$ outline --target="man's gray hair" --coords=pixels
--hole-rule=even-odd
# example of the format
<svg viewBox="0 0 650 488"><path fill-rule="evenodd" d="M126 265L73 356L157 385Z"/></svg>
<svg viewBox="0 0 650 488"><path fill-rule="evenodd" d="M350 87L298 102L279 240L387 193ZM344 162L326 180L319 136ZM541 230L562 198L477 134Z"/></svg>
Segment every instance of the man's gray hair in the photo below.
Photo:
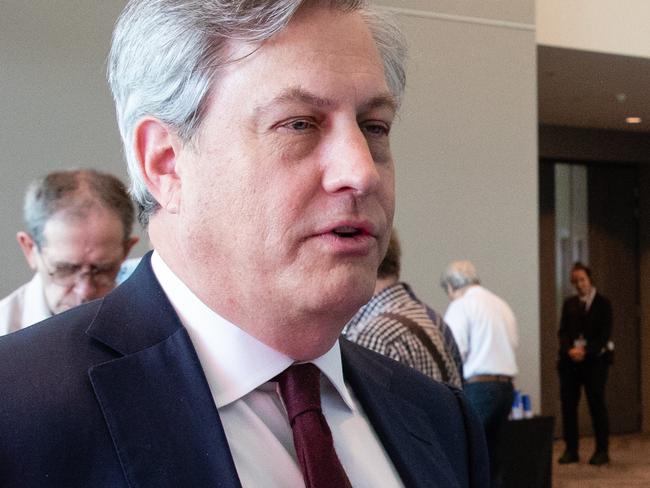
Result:
<svg viewBox="0 0 650 488"><path fill-rule="evenodd" d="M99 204L116 215L120 220L123 226L125 240L131 236L135 214L132 201L125 186L121 180L113 175L89 169L78 170L58 171L48 174L31 182L28 186L25 196L23 214L27 231L40 250L44 243L43 231L47 221L60 211L70 211L82 215L94 204Z"/></svg>
<svg viewBox="0 0 650 488"><path fill-rule="evenodd" d="M211 88L223 67L236 61L229 51L231 41L239 41L251 43L251 54L265 41L283 29L290 21L299 9L309 6L319 6L346 11L359 11L371 31L384 63L386 81L394 97L399 101L405 88L405 71L406 45L403 35L388 13L370 8L363 0L139 0L130 0L116 23L108 65L108 81L115 101L118 123L125 150L125 155L131 180L131 194L138 206L138 217L143 226L147 225L150 217L160 206L146 188L134 151L134 128L139 120L147 116L155 117L172 128L184 143L189 143L202 122Z"/></svg>
<svg viewBox="0 0 650 488"><path fill-rule="evenodd" d="M449 285L453 291L473 284L480 284L480 280L474 265L470 261L464 260L454 261L449 264L441 276L440 283L441 287L446 291Z"/></svg>

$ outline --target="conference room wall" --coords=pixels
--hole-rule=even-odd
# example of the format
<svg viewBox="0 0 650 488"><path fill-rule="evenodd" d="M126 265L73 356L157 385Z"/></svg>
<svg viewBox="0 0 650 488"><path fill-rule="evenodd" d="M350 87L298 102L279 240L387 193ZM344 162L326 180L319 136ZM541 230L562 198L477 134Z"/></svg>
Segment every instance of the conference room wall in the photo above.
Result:
<svg viewBox="0 0 650 488"><path fill-rule="evenodd" d="M113 23L126 2L99 0L3 0L0 17L0 163L2 169L0 229L0 298L30 279L31 273L15 240L15 233L23 228L22 215L23 194L29 181L52 170L91 167L111 172L126 180L126 172L111 98L105 79L105 67ZM146 238L132 252L132 256L142 255L147 249Z"/></svg>
<svg viewBox="0 0 650 488"><path fill-rule="evenodd" d="M650 3L646 0L626 0L622 2L607 0L573 0L569 2L565 0L536 0L535 11L537 43L542 45L630 56L650 58L650 31L647 27L647 21L650 16Z"/></svg>
<svg viewBox="0 0 650 488"><path fill-rule="evenodd" d="M520 344L517 354L520 370L515 386L533 395L535 411L539 411L540 380L537 165L536 50L533 20L534 2L447 2L415 1L381 1L396 11L410 43L411 55L406 99L392 139L397 173L397 206L396 223L403 245L403 278L412 284L417 294L443 313L449 301L437 284L441 272L449 260L467 258L476 264L484 285L508 301L516 314L520 329Z"/></svg>

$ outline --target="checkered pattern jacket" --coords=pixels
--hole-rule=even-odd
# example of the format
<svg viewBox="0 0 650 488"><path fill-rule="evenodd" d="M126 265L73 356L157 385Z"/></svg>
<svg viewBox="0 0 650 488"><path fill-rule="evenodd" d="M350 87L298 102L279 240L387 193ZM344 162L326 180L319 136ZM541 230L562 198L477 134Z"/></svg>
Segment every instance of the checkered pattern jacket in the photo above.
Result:
<svg viewBox="0 0 650 488"><path fill-rule="evenodd" d="M416 369L428 376L439 381L443 379L442 371L446 371L449 385L462 388L462 361L451 331L439 314L418 299L406 283L399 282L386 288L376 295L363 307L355 315L346 326L343 332L347 339ZM439 353L438 362L422 342L399 317L404 317L417 324L424 329Z"/></svg>

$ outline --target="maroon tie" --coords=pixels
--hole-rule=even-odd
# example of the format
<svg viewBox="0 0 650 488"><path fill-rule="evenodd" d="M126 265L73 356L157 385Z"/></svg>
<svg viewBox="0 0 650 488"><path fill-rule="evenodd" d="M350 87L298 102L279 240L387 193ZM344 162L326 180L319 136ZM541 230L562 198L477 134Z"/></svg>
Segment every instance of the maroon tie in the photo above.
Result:
<svg viewBox="0 0 650 488"><path fill-rule="evenodd" d="M320 370L314 365L310 363L292 365L277 377L281 393L292 429L295 448L307 488L345 488L352 487L334 449L332 435L321 409L320 394Z"/></svg>

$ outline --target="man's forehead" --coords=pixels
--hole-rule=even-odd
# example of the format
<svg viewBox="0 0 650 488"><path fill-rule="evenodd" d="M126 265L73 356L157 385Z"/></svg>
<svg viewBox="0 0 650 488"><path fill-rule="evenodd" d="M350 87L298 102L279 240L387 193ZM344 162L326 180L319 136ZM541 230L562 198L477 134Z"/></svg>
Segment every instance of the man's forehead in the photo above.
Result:
<svg viewBox="0 0 650 488"><path fill-rule="evenodd" d="M48 218L45 224L44 231L54 228L58 230L80 226L86 224L91 218L95 221L108 218L109 219L114 216L113 212L107 211L97 200L90 198L81 198L60 208Z"/></svg>
<svg viewBox="0 0 650 488"><path fill-rule="evenodd" d="M238 91L242 83L247 84L254 83L257 88L250 93L258 115L276 105L297 103L323 109L330 108L343 102L353 103L359 112L382 106L396 112L398 101L389 90L382 57L368 27L357 12L341 12L324 8L308 10L312 15L298 15L281 31L260 45L252 45L243 41L231 41L229 57L232 61L224 67L214 81L211 98L228 98L231 90Z"/></svg>
<svg viewBox="0 0 650 488"><path fill-rule="evenodd" d="M61 242L75 241L82 237L88 237L88 233L91 229L100 229L102 235L115 235L120 240L123 236L123 228L121 219L116 213L97 204L85 208L77 206L65 208L58 211L49 218L46 222L43 229L44 245L49 245Z"/></svg>

